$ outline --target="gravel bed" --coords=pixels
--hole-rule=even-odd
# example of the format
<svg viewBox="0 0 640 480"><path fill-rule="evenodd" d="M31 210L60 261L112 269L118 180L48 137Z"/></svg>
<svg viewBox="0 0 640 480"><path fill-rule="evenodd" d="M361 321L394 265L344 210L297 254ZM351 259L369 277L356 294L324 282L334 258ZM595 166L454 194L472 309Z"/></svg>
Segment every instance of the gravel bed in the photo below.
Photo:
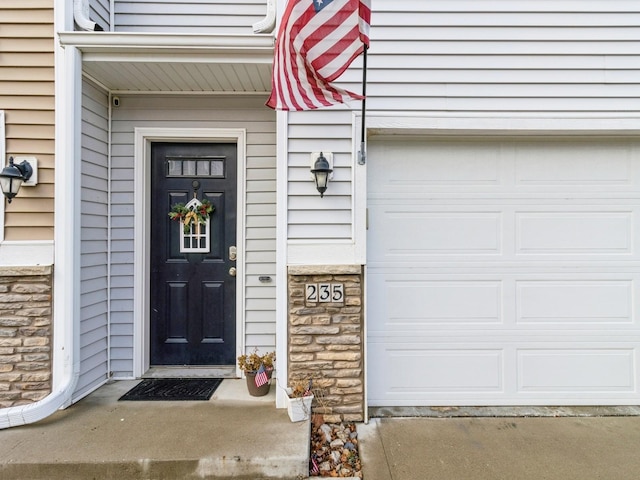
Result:
<svg viewBox="0 0 640 480"><path fill-rule="evenodd" d="M358 441L355 423L325 424L320 415L314 415L311 424L311 440L309 473L310 477L357 478L362 478L361 463L358 447Z"/></svg>

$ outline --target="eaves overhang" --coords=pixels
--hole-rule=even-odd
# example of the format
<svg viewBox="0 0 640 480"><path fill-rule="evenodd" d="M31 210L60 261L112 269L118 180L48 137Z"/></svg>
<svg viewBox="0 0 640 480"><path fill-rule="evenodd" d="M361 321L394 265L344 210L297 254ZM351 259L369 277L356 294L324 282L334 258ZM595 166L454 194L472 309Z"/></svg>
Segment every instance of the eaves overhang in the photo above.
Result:
<svg viewBox="0 0 640 480"><path fill-rule="evenodd" d="M152 92L166 92L264 93L270 89L270 79L275 41L273 35L254 34L250 35L183 34L95 32L59 32L58 37L62 47L75 47L82 52L83 72L113 91Z"/></svg>

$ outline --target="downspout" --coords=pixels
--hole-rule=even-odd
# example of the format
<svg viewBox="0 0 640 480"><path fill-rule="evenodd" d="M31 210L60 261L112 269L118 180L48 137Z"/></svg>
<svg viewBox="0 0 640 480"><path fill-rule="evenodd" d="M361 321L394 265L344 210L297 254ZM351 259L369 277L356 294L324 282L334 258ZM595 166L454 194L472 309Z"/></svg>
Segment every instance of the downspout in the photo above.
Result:
<svg viewBox="0 0 640 480"><path fill-rule="evenodd" d="M61 408L69 406L80 374L79 341L79 327L77 323L80 307L76 298L79 286L78 236L76 216L79 211L79 197L77 190L80 178L80 170L76 159L80 157L80 145L75 139L80 127L80 100L81 94L80 81L81 55L77 49L72 47L62 49L56 34L55 63L55 125L56 137L55 152L56 166L55 170L54 273L54 298L53 307L54 343L52 349L52 393L40 400L31 404L0 409L0 429L29 424L46 418Z"/></svg>
<svg viewBox="0 0 640 480"><path fill-rule="evenodd" d="M89 6L87 0L74 0L74 18L75 22L81 30L90 31L104 31L104 29L97 23L90 20L89 15Z"/></svg>
<svg viewBox="0 0 640 480"><path fill-rule="evenodd" d="M255 34L262 33L270 33L274 30L276 23L276 15L275 0L267 0L267 12L266 17L262 20L253 24L253 31Z"/></svg>

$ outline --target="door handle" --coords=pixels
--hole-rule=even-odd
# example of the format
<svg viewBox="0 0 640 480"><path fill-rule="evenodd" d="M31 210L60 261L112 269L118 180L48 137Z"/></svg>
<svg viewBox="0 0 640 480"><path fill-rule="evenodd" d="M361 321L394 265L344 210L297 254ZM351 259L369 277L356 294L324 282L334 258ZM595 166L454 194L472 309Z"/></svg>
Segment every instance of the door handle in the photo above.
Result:
<svg viewBox="0 0 640 480"><path fill-rule="evenodd" d="M235 277L237 273L237 271L236 267L230 267L229 270L229 275L233 277Z"/></svg>
<svg viewBox="0 0 640 480"><path fill-rule="evenodd" d="M229 260L234 261L237 259L237 247L235 246L230 246L229 249Z"/></svg>

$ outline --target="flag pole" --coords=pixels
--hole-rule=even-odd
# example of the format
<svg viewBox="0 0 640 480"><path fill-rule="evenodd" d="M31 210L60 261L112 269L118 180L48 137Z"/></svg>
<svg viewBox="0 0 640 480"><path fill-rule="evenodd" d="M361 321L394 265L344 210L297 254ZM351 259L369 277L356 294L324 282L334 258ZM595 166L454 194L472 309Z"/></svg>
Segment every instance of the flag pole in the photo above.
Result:
<svg viewBox="0 0 640 480"><path fill-rule="evenodd" d="M365 149L366 129L365 125L366 113L366 97L367 75L367 57L368 45L364 44L363 61L363 82L362 93L363 97L362 104L361 137L361 141L359 154L358 159L358 164L363 166L366 162L366 153Z"/></svg>

